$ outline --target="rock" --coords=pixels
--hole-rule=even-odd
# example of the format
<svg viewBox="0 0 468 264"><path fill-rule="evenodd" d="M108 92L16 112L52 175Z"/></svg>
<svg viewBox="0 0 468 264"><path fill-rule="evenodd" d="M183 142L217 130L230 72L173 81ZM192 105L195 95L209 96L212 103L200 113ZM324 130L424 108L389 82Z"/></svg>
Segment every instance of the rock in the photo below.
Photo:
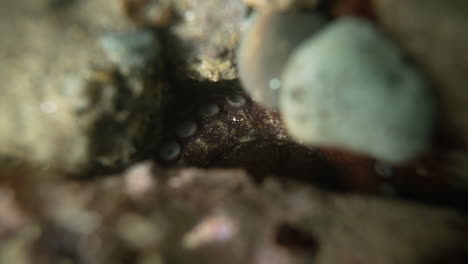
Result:
<svg viewBox="0 0 468 264"><path fill-rule="evenodd" d="M319 4L320 0L243 0L247 5L259 10L268 11L284 11L289 9L298 8L314 8Z"/></svg>
<svg viewBox="0 0 468 264"><path fill-rule="evenodd" d="M18 171L0 171L0 179L11 179L5 184L0 184L0 260L4 263L17 263L18 259L34 264L59 263L67 260L86 264L163 263L199 263L216 264L221 258L225 264L254 264L267 263L290 264L313 263L323 264L342 263L416 264L429 263L463 263L466 259L468 230L466 214L443 208L436 208L406 201L386 200L364 195L348 195L322 191L303 183L280 181L270 178L257 182L241 170L202 170L196 169L166 170L145 162L136 166L117 177L103 177L90 181L58 181L47 184L33 184L28 180L18 181L6 174L18 174Z"/></svg>
<svg viewBox="0 0 468 264"><path fill-rule="evenodd" d="M100 39L100 43L109 59L114 63L119 66L122 72L127 72L133 70L141 70L159 59L159 41L153 32L146 30L140 30L132 32L109 32L103 35Z"/></svg>
<svg viewBox="0 0 468 264"><path fill-rule="evenodd" d="M465 30L468 26L468 2L463 0L455 0L443 1L431 0L427 1L423 0L375 0L375 10L382 27L408 54L411 59L426 73L434 87L438 98L440 117L439 127L447 136L444 142L455 142L451 144L441 143L436 147L450 153L445 155L445 162L440 165L451 171L456 171L464 180L468 179L468 172L465 168L468 163L468 90L466 86L468 82L468 54L465 49L468 45L468 34ZM456 156L448 161L446 156Z"/></svg>
<svg viewBox="0 0 468 264"><path fill-rule="evenodd" d="M157 38L151 31L138 31L121 15L119 1L107 0L85 1L68 1L59 5L59 1L39 0L31 4L28 0L18 1L2 1L0 13L0 31L4 37L0 37L0 78L2 82L0 101L0 154L20 158L44 165L52 166L68 172L82 172L95 167L113 168L124 166L135 158L136 150L142 145L149 122L157 124L165 87L161 72L161 63ZM157 141L157 132L153 140Z"/></svg>
<svg viewBox="0 0 468 264"><path fill-rule="evenodd" d="M427 82L415 69L404 60L404 54L389 40L371 24L358 18L342 18L330 25L324 30L303 43L292 55L285 68L283 75L283 88L280 99L280 106L286 126L292 136L307 144L336 147L368 155L393 163L401 163L416 157L429 147L434 121L434 111L433 98Z"/></svg>
<svg viewBox="0 0 468 264"><path fill-rule="evenodd" d="M316 13L301 11L289 11L277 13L275 12L258 13L254 15L243 34L238 54L238 65L240 78L244 87L255 100L268 107L273 108L278 108L278 96L282 83L281 74L284 66L289 56L300 43L314 33L325 23L325 19Z"/></svg>
<svg viewBox="0 0 468 264"><path fill-rule="evenodd" d="M468 43L468 35L465 29L468 25L468 2L461 0L438 1L434 0L399 0L395 1L381 0L375 0L375 6L376 12L383 28L402 46L423 70L427 72L436 87L436 92L440 100L442 118L449 127L458 131L459 136L463 137L465 143L468 142L468 92L466 88L468 81L468 54L466 50Z"/></svg>
<svg viewBox="0 0 468 264"><path fill-rule="evenodd" d="M330 14L334 17L347 16L353 16L365 17L370 19L374 19L375 15L373 3L373 0L333 0L329 5L329 10Z"/></svg>
<svg viewBox="0 0 468 264"><path fill-rule="evenodd" d="M131 20L140 25L150 27L159 27L159 28L167 26L174 22L175 18L175 14L173 6L173 0L147 0L143 1L139 0L122 0L123 4L123 11Z"/></svg>
<svg viewBox="0 0 468 264"><path fill-rule="evenodd" d="M175 11L180 20L168 28L169 35L166 46L170 47L167 51L167 57L177 71L176 75L181 76L188 77L193 80L216 82L236 79L238 77L235 62L235 53L238 43L240 33L240 29L245 19L247 12L247 8L241 0L230 0L226 1L212 0L174 0L172 2Z"/></svg>

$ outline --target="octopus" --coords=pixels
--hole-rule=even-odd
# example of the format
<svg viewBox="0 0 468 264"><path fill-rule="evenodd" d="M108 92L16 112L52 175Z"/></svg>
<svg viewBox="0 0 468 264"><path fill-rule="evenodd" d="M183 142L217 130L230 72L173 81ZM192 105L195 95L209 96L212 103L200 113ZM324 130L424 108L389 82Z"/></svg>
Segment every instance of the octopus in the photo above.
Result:
<svg viewBox="0 0 468 264"><path fill-rule="evenodd" d="M177 108L180 117L174 122L169 122L163 141L158 150L158 162L170 167L197 167L208 168L212 167L225 168L243 168L259 179L267 175L275 175L286 178L292 172L297 177L303 179L313 178L325 186L336 185L333 169L320 154L317 149L305 147L291 140L288 136L281 122L278 112L265 109L253 100L244 92L239 90L204 95L205 99L193 104L184 105L184 109ZM170 119L177 114L169 113Z"/></svg>
<svg viewBox="0 0 468 264"><path fill-rule="evenodd" d="M197 101L194 95L184 95L184 103L175 105L168 113L165 132L163 139L157 150L157 161L168 167L243 168L259 180L272 175L282 178L292 178L314 184L339 192L352 193L356 192L396 199L412 200L429 204L452 207L464 210L468 209L463 201L468 195L458 188L453 176L445 170L439 157L434 154L402 166L394 166L372 158L351 153L342 150L307 146L293 140L288 135L281 121L278 111L263 107L239 88L204 92Z"/></svg>

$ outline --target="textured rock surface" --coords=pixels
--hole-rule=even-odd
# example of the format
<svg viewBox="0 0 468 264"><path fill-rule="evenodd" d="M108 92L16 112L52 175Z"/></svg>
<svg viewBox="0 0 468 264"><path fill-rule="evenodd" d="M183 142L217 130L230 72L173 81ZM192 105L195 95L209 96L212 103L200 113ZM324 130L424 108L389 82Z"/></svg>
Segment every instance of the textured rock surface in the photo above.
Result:
<svg viewBox="0 0 468 264"><path fill-rule="evenodd" d="M6 154L61 168L73 172L95 166L113 167L126 164L132 159L150 118L157 123L163 91L160 72L158 42L151 32L135 31L120 13L120 6L117 1L109 0L85 1L18 1L9 0L1 2L0 15L0 56L3 60L0 64L1 93L0 100L0 153ZM128 31L133 33L114 33Z"/></svg>
<svg viewBox="0 0 468 264"><path fill-rule="evenodd" d="M235 53L238 43L240 31L243 22L247 13L247 8L241 0L224 1L214 0L172 0L174 8L180 19L168 30L171 36L169 52L169 59L182 74L199 81L214 81L231 80L237 78L237 70L235 66Z"/></svg>
<svg viewBox="0 0 468 264"><path fill-rule="evenodd" d="M325 19L317 13L306 11L288 11L280 13L268 12L259 12L253 15L244 32L238 53L238 65L240 78L244 87L255 100L268 107L278 109L278 96L282 83L281 75L284 66L290 55L299 44L307 38L314 34L319 28L325 24Z"/></svg>
<svg viewBox="0 0 468 264"><path fill-rule="evenodd" d="M376 158L396 163L406 161L420 155L430 144L434 120L433 100L427 83L419 73L405 61L402 52L366 21L355 18L342 18L302 44L294 53L285 68L283 75L283 88L280 100L282 113L286 126L293 137L305 143L318 145L338 147L360 153L368 154Z"/></svg>

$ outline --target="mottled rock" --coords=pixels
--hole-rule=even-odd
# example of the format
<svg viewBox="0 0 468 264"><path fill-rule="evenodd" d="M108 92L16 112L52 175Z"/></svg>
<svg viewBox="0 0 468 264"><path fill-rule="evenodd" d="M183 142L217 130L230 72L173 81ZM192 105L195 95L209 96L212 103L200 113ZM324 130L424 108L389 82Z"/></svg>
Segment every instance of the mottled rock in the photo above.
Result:
<svg viewBox="0 0 468 264"><path fill-rule="evenodd" d="M110 168L127 164L136 155L136 150L141 144L149 122L157 123L164 90L157 37L148 31L137 31L120 13L119 1L109 0L83 1L58 1L40 0L32 2L7 0L1 2L0 15L0 31L2 35L0 39L0 78L2 82L0 101L0 153L60 168L70 172L84 171L95 166ZM156 131L153 140L158 140Z"/></svg>
<svg viewBox="0 0 468 264"><path fill-rule="evenodd" d="M284 66L290 55L299 44L318 30L321 26L325 24L325 19L318 14L308 11L288 11L284 12L260 12L254 15L243 34L242 39L238 53L238 59L239 75L245 90L247 90L251 96L262 104L271 108L278 108L278 95L282 85L281 74Z"/></svg>
<svg viewBox="0 0 468 264"><path fill-rule="evenodd" d="M290 134L297 139L308 144L337 147L370 155L376 158L395 163L403 162L418 156L430 145L434 116L433 100L427 81L406 61L402 52L370 23L357 18L343 18L333 23L324 30L303 43L294 53L285 68L283 76L283 88L280 100L283 117Z"/></svg>

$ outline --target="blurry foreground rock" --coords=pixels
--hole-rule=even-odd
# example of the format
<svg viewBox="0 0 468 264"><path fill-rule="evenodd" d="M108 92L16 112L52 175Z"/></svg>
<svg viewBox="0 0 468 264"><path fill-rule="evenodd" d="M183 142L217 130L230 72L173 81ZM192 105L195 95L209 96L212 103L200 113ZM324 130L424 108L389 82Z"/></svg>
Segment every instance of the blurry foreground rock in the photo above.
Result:
<svg viewBox="0 0 468 264"><path fill-rule="evenodd" d="M285 12L263 12L259 11L251 16L247 28L244 30L238 52L238 62L239 76L245 89L254 100L267 107L274 109L278 109L278 95L280 94L281 82L281 76L283 69L291 54L303 41L314 34L325 24L325 20L321 15L316 12L293 11Z"/></svg>
<svg viewBox="0 0 468 264"><path fill-rule="evenodd" d="M440 146L443 150L446 162L445 166L450 170L463 178L468 180L468 172L467 168L468 160L468 91L466 87L468 82L468 53L465 49L468 45L468 34L466 30L468 23L468 2L463 0L450 0L446 1L430 0L373 0L378 20L384 30L408 53L410 58L425 72L435 89L439 105L440 129L447 134L451 145Z"/></svg>
<svg viewBox="0 0 468 264"><path fill-rule="evenodd" d="M404 53L371 23L360 18L341 18L329 24L326 28L304 41L292 54L286 65L282 75L282 87L280 95L280 106L286 126L292 136L305 143L321 146L334 147L365 154L393 163L402 163L419 156L430 146L435 119L434 100L430 92L428 83L418 71L404 60Z"/></svg>
<svg viewBox="0 0 468 264"><path fill-rule="evenodd" d="M445 125L455 130L457 135L464 139L464 144L468 143L468 90L465 86L468 82L468 54L466 50L468 43L468 34L466 30L468 23L468 2L463 0L450 0L446 1L430 0L374 0L376 12L383 28L410 54L412 59L426 72L435 86L440 101L442 118Z"/></svg>
<svg viewBox="0 0 468 264"><path fill-rule="evenodd" d="M10 180L23 178L16 171L2 172L0 188L0 263L100 263L219 263L220 258L226 263L345 263L379 264L456 263L465 263L466 259L468 232L466 216L448 210L429 208L421 205L359 196L341 195L319 191L314 188L292 183L282 183L269 179L258 185L251 182L242 171L208 171L192 169L165 171L148 164L139 164L121 176L89 182L71 182L34 186Z"/></svg>
<svg viewBox="0 0 468 264"><path fill-rule="evenodd" d="M133 159L137 147L141 145L148 123L158 124L164 89L162 81L158 39L152 32L134 29L120 13L120 2L112 0L78 1L54 1L44 0L30 1L4 0L0 5L0 59L0 77L2 81L0 95L0 154L21 158L60 168L70 172L84 171L94 166L113 167L127 164ZM157 132L152 140L157 141Z"/></svg>

